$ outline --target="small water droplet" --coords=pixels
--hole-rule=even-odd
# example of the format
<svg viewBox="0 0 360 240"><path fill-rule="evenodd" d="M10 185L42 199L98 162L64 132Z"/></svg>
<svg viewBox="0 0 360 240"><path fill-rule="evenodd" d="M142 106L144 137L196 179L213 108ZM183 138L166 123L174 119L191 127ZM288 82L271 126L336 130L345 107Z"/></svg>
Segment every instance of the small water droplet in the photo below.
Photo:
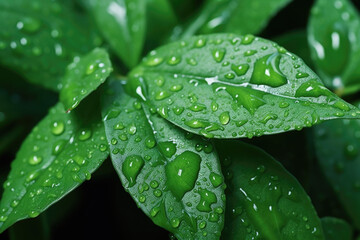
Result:
<svg viewBox="0 0 360 240"><path fill-rule="evenodd" d="M51 132L55 135L60 135L64 132L65 128L65 126L64 122L60 121L55 121L51 123Z"/></svg>

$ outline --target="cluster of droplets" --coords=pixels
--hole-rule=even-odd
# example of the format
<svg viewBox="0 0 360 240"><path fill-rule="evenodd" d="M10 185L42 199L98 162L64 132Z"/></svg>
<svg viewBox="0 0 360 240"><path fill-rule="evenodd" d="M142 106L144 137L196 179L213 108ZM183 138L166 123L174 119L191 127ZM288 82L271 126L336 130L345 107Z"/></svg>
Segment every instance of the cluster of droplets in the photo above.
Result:
<svg viewBox="0 0 360 240"><path fill-rule="evenodd" d="M73 130L71 118L51 121L45 121L42 126L36 126L28 137L34 144L30 146L26 145L26 149L21 149L18 156L25 156L20 160L22 166L17 168L19 172L12 172L7 180L4 184L5 191L11 191L15 198L9 202L10 208L3 208L4 215L0 214L1 222L6 221L9 214L19 214L17 208L21 200L28 197L31 203L35 203L40 197L44 203L50 204L67 192L67 186L63 185L64 178L73 180L73 184L77 185L85 180L90 180L91 176L90 170L94 167L88 166L96 151L105 152L107 148L105 136L99 134L98 130L94 131L88 127L77 131ZM37 217L42 210L41 207L36 207L29 210L27 217ZM73 149L66 158L61 154L65 149L66 145L71 145ZM57 111L64 111L60 105L60 110L52 109L49 114L57 114ZM103 144L95 143L93 137L95 134ZM99 122L95 128L100 130L101 126ZM24 181L22 185L19 185L18 180ZM45 133L47 129L49 134ZM24 208L23 204L20 208Z"/></svg>

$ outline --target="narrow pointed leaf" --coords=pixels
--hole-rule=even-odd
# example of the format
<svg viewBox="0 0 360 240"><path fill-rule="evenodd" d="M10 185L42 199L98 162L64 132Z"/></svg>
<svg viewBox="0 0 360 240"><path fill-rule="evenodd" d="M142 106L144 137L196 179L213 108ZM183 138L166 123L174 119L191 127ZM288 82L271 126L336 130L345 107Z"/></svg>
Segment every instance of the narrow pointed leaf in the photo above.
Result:
<svg viewBox="0 0 360 240"><path fill-rule="evenodd" d="M129 192L137 204L154 223L170 231L179 239L219 239L223 227L225 200L223 179L218 158L210 142L187 133L154 114L150 113L148 108L137 100L125 94L119 81L113 81L104 94L103 113L107 137L110 144L112 162L125 188ZM145 113L142 107L146 108Z"/></svg>
<svg viewBox="0 0 360 240"><path fill-rule="evenodd" d="M308 28L308 39L313 59L318 72L323 79L326 86L336 89L347 87L354 84L358 85L358 81L360 77L360 72L358 67L360 62L360 16L356 9L349 0L317 0L311 12Z"/></svg>
<svg viewBox="0 0 360 240"><path fill-rule="evenodd" d="M352 219L355 226L360 230L360 173L360 120L337 120L335 121L331 121L318 125L314 130L314 142L315 144L317 157L324 174L329 182L332 186L348 214Z"/></svg>
<svg viewBox="0 0 360 240"><path fill-rule="evenodd" d="M64 113L64 106L60 103L51 109L48 115L36 126L25 140L11 165L11 171L6 182L4 184L4 192L0 204L0 232L2 232L7 228L17 221L26 218L35 217L45 210L83 182L90 179L91 173L95 171L108 156L107 144L105 138L104 128L100 117L95 110L99 111L97 104L97 94L94 98L89 99L73 112L69 114Z"/></svg>
<svg viewBox="0 0 360 240"><path fill-rule="evenodd" d="M192 20L190 25L185 27L181 35L182 38L192 36L198 34L221 33L223 32L241 34L257 34L266 26L269 21L275 14L292 1L293 0L269 0L265 1L261 0L207 0L197 16Z"/></svg>
<svg viewBox="0 0 360 240"><path fill-rule="evenodd" d="M352 235L353 235L351 226L345 221L344 220L332 217L325 217L321 219L322 226L324 231L325 239L328 240L353 240Z"/></svg>
<svg viewBox="0 0 360 240"><path fill-rule="evenodd" d="M105 81L112 71L112 65L108 53L103 49L97 48L92 51L83 57L77 58L67 67L66 73L62 81L63 87L60 92L60 100L64 105L66 110L70 111L76 107L79 103L91 93L95 90Z"/></svg>
<svg viewBox="0 0 360 240"><path fill-rule="evenodd" d="M290 240L305 239L309 240L324 239L320 221L310 199L302 187L294 177L284 169L282 165L260 149L238 141L217 141L216 144L223 167L226 178L226 183L228 187L226 195L227 199L225 227L222 235L223 239L242 239L246 240L255 239L261 239L274 240L283 239Z"/></svg>
<svg viewBox="0 0 360 240"><path fill-rule="evenodd" d="M146 4L145 0L101 0L91 0L90 3L92 15L93 14L99 29L107 41L108 41L115 52L128 67L133 67L138 63L143 47L145 34Z"/></svg>
<svg viewBox="0 0 360 240"><path fill-rule="evenodd" d="M324 120L338 118L353 118L359 115L358 109L340 99L324 87L317 75L305 65L301 59L270 41L249 35L243 36L224 34L198 36L170 44L153 51L144 59L142 63L129 74L129 81L127 88L131 92L158 109L159 114L173 123L188 131L209 137L224 138L250 137L284 132L295 129L299 130L305 127L309 127Z"/></svg>
<svg viewBox="0 0 360 240"><path fill-rule="evenodd" d="M53 90L59 90L60 85L60 80L64 73L66 67L70 62L74 56L86 53L100 43L100 39L94 34L94 30L88 23L87 19L76 12L74 4L70 1L24 0L4 0L0 2L0 63L16 71L27 78L31 82Z"/></svg>

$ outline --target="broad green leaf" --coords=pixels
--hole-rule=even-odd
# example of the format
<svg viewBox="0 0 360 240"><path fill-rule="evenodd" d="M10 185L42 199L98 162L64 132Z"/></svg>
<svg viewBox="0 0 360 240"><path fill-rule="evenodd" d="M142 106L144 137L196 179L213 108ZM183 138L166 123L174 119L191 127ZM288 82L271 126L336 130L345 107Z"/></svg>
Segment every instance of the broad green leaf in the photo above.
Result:
<svg viewBox="0 0 360 240"><path fill-rule="evenodd" d="M57 91L61 87L60 80L64 73L67 66L74 56L85 53L92 49L102 41L93 34L93 29L84 18L78 15L71 1L64 1L56 0L52 1L42 0L2 0L0 3L0 63L18 72L32 82Z"/></svg>
<svg viewBox="0 0 360 240"><path fill-rule="evenodd" d="M35 217L45 210L83 182L90 179L91 173L95 171L109 154L103 125L100 118L96 112L99 111L97 95L93 95L94 98L89 98L80 106L74 111L69 114L64 112L64 106L60 103L51 109L48 114L32 131L25 140L17 153L16 158L12 163L10 173L7 180L4 185L4 192L0 204L0 233L17 221L22 219Z"/></svg>
<svg viewBox="0 0 360 240"><path fill-rule="evenodd" d="M224 32L240 34L257 34L265 27L268 22L275 14L293 0L212 0L207 0L204 4L198 15L191 21L190 25L186 26L181 34L181 38L192 36L198 34L220 33Z"/></svg>
<svg viewBox="0 0 360 240"><path fill-rule="evenodd" d="M301 58L308 66L312 66L312 61L311 57L310 50L307 40L307 35L305 30L297 30L287 33L286 33L275 38L274 37L274 41L285 48L289 51L295 54Z"/></svg>
<svg viewBox="0 0 360 240"><path fill-rule="evenodd" d="M108 54L106 50L100 48L96 48L85 56L79 58L75 58L73 62L67 67L67 70L62 82L63 86L60 92L60 100L64 105L66 110L70 111L76 107L79 103L91 93L95 90L105 81L112 71L112 65Z"/></svg>
<svg viewBox="0 0 360 240"><path fill-rule="evenodd" d="M151 50L155 47L159 46L163 42L165 38L167 38L171 31L177 24L177 19L175 15L174 11L168 0L146 0L146 39L145 43L146 47L146 50Z"/></svg>
<svg viewBox="0 0 360 240"><path fill-rule="evenodd" d="M311 12L308 28L308 39L313 59L318 72L324 81L325 85L334 89L339 89L354 84L359 85L358 81L360 77L360 72L358 67L360 63L360 16L356 9L349 0L317 0Z"/></svg>
<svg viewBox="0 0 360 240"><path fill-rule="evenodd" d="M348 214L352 219L355 226L360 230L360 173L360 120L338 120L334 121L330 121L319 125L314 129L314 140L317 157L323 172L332 186Z"/></svg>
<svg viewBox="0 0 360 240"><path fill-rule="evenodd" d="M227 34L217 34L193 37L183 41L176 42L154 50L144 59L142 63L129 74L128 90L156 108L159 114L173 123L188 131L209 137L226 138L250 137L284 132L295 129L299 130L304 127L309 127L324 120L339 118L353 118L359 116L359 110L353 106L345 102L324 87L319 78L305 65L301 59L270 41L249 35L243 36Z"/></svg>
<svg viewBox="0 0 360 240"><path fill-rule="evenodd" d="M178 239L219 239L223 227L225 203L224 184L219 161L211 143L198 137L185 132L158 116L137 100L125 94L119 81L113 81L104 94L103 111L106 132L110 147L112 161L125 189L129 192L137 204L154 223L175 234Z"/></svg>
<svg viewBox="0 0 360 240"><path fill-rule="evenodd" d="M105 38L122 61L130 68L134 67L139 61L145 39L146 1L144 0L90 0L91 11L94 17L99 29Z"/></svg>
<svg viewBox="0 0 360 240"><path fill-rule="evenodd" d="M321 219L321 221L325 237L326 240L352 240L352 230L350 225L345 221L344 220L332 217L325 217Z"/></svg>
<svg viewBox="0 0 360 240"><path fill-rule="evenodd" d="M302 187L294 177L279 163L266 153L260 149L238 141L223 141L216 141L216 147L222 162L226 183L228 187L226 194L227 198L225 227L222 235L223 239L242 239L246 240L257 239L277 240L282 239L290 240L304 239L308 240L319 239L324 239L321 224L316 212L311 203L310 199Z"/></svg>

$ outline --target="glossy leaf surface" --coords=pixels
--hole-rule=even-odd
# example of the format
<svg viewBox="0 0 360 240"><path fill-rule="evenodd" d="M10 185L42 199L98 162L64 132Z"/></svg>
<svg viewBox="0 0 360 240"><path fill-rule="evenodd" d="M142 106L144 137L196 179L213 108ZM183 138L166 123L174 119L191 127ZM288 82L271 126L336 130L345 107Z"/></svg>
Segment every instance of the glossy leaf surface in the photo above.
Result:
<svg viewBox="0 0 360 240"><path fill-rule="evenodd" d="M108 53L103 49L97 48L84 56L79 58L75 58L73 62L67 67L67 71L62 81L63 87L60 92L60 100L64 105L66 110L69 111L73 109L86 97L95 90L105 81L112 71L112 65Z"/></svg>
<svg viewBox="0 0 360 240"><path fill-rule="evenodd" d="M170 231L179 239L219 239L223 227L225 203L224 184L219 161L211 143L200 138L187 133L154 114L137 100L125 94L119 81L114 81L104 93L103 113L107 137L110 144L112 162L125 188L129 192L137 204L154 223Z"/></svg>
<svg viewBox="0 0 360 240"><path fill-rule="evenodd" d="M159 114L173 123L188 131L209 137L222 138L252 137L267 134L273 134L311 126L322 121L341 117L352 118L359 114L359 110L340 99L324 87L318 77L304 64L302 60L270 41L249 35L244 36L224 34L198 36L170 44L153 51L144 59L142 63L129 74L129 82L127 86L130 92L157 108Z"/></svg>
<svg viewBox="0 0 360 240"><path fill-rule="evenodd" d="M181 37L187 37L199 34L220 33L224 32L240 34L257 34L263 29L271 18L286 5L292 1L290 0L269 0L265 1L261 0L207 0L203 6L199 13L189 26L185 27L184 32L181 33Z"/></svg>
<svg viewBox="0 0 360 240"><path fill-rule="evenodd" d="M236 141L223 141L216 141L216 146L222 163L227 186L227 201L225 227L222 235L223 239L242 239L246 240L255 239L262 239L273 240L284 239L288 240L295 239L305 239L309 240L318 239L324 239L320 221L313 206L312 205L308 196L296 179L288 172L276 161L270 156L261 150L248 144Z"/></svg>
<svg viewBox="0 0 360 240"><path fill-rule="evenodd" d="M325 217L321 219L322 226L324 231L325 239L328 240L351 240L352 238L352 230L350 225L345 221L344 220L332 217Z"/></svg>
<svg viewBox="0 0 360 240"><path fill-rule="evenodd" d="M66 66L68 65L74 56L88 52L95 46L100 44L101 40L93 33L93 29L88 23L87 19L75 12L73 3L69 1L25 0L2 0L0 4L0 62L4 65L18 72L32 82L56 91L61 89L60 80L65 71Z"/></svg>
<svg viewBox="0 0 360 240"><path fill-rule="evenodd" d="M355 226L360 230L360 173L360 120L337 120L335 121L331 121L318 125L314 130L314 140L316 149L317 157L323 172L332 186L348 214L352 219Z"/></svg>
<svg viewBox="0 0 360 240"><path fill-rule="evenodd" d="M356 9L349 0L317 0L312 10L308 26L308 38L311 49L313 59L316 66L317 70L327 86L336 89L359 83L355 82L360 78L360 72L358 66L360 62L360 16Z"/></svg>
<svg viewBox="0 0 360 240"><path fill-rule="evenodd" d="M144 43L146 21L146 0L91 0L90 2L91 10L97 23L99 29L110 44L113 49L123 62L129 67L133 67L138 63Z"/></svg>
<svg viewBox="0 0 360 240"><path fill-rule="evenodd" d="M2 232L11 225L20 219L35 217L45 210L83 182L90 179L91 173L95 171L109 154L103 125L100 118L95 110L99 111L97 104L97 97L85 100L87 101L70 114L64 113L64 106L60 103L51 109L48 115L38 124L24 141L11 166L11 171L6 182L4 184L4 192L0 204L0 232Z"/></svg>

